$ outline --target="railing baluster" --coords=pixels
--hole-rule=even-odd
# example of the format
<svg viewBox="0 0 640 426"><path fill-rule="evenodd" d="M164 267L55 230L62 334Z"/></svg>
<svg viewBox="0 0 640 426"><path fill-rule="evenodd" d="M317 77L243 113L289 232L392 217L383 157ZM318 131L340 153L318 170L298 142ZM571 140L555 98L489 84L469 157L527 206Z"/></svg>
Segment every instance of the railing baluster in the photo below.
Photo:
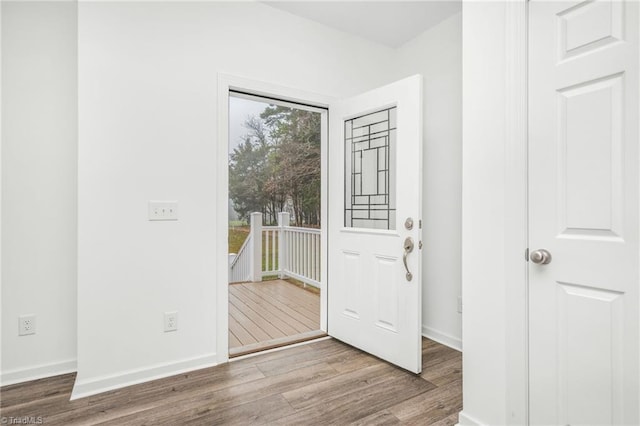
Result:
<svg viewBox="0 0 640 426"><path fill-rule="evenodd" d="M309 235L308 233L304 233L304 255L305 259L304 266L304 276L309 277L310 275L309 260L310 260L309 241Z"/></svg>
<svg viewBox="0 0 640 426"><path fill-rule="evenodd" d="M287 267L289 271L293 271L295 267L293 256L294 251L293 248L293 233L289 231L288 234L287 251L288 249L288 263Z"/></svg>
<svg viewBox="0 0 640 426"><path fill-rule="evenodd" d="M293 227L286 226L263 226L262 241L262 274L267 275L278 274L282 276L290 276L310 285L319 286L321 278L321 233L319 229ZM250 279L252 263L250 245L251 233L245 241L229 267L229 282L246 281Z"/></svg>
<svg viewBox="0 0 640 426"><path fill-rule="evenodd" d="M298 233L297 244L298 260L298 264L297 273L303 276L302 271L302 263L304 254L302 250L302 241L301 243L303 233Z"/></svg>
<svg viewBox="0 0 640 426"><path fill-rule="evenodd" d="M307 234L304 232L302 232L301 235L301 275L307 277L306 265L306 261L308 253L306 249L306 242ZM306 287L306 282L305 285Z"/></svg>
<svg viewBox="0 0 640 426"><path fill-rule="evenodd" d="M293 263L292 272L297 273L298 269L297 261L298 257L297 243L298 233L292 233L292 247L293 251L292 253L293 259Z"/></svg>
<svg viewBox="0 0 640 426"><path fill-rule="evenodd" d="M316 234L316 275L314 279L319 282L322 275L320 269L320 265L323 263L319 260L322 255L322 253L320 247L320 234Z"/></svg>
<svg viewBox="0 0 640 426"><path fill-rule="evenodd" d="M261 253L262 257L261 261L262 263L263 272L268 272L270 268L269 267L269 249L270 251L269 242L270 234L268 230L265 230L264 236L265 240L263 242L264 245Z"/></svg>
<svg viewBox="0 0 640 426"><path fill-rule="evenodd" d="M272 271L276 271L279 270L279 266L277 263L276 249L277 245L277 241L276 241L278 237L277 230L272 230Z"/></svg>
<svg viewBox="0 0 640 426"><path fill-rule="evenodd" d="M316 253L315 246L315 234L311 234L310 237L310 242L311 264L311 268L310 277L315 280L316 278L316 271L315 258L316 260L315 251Z"/></svg>

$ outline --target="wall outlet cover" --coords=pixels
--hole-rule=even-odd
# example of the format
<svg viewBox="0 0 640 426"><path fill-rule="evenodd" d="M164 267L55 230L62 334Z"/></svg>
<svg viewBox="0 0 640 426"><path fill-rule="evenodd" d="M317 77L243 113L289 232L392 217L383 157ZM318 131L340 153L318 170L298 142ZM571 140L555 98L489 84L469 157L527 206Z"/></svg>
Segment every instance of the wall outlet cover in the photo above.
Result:
<svg viewBox="0 0 640 426"><path fill-rule="evenodd" d="M20 336L31 335L36 333L36 316L32 314L28 315L23 315L19 316L19 328L18 335Z"/></svg>
<svg viewBox="0 0 640 426"><path fill-rule="evenodd" d="M178 314L177 310L172 312L165 312L164 315L164 332L168 332L177 331L178 323Z"/></svg>

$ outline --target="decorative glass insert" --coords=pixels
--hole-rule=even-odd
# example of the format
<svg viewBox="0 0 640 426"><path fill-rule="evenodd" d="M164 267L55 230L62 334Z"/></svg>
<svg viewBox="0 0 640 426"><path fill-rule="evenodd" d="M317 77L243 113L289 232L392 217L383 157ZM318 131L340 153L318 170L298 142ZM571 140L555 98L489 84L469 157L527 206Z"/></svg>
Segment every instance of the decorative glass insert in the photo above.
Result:
<svg viewBox="0 0 640 426"><path fill-rule="evenodd" d="M345 227L391 230L395 229L396 216L395 195L395 175L396 115L397 107L392 107L345 121Z"/></svg>

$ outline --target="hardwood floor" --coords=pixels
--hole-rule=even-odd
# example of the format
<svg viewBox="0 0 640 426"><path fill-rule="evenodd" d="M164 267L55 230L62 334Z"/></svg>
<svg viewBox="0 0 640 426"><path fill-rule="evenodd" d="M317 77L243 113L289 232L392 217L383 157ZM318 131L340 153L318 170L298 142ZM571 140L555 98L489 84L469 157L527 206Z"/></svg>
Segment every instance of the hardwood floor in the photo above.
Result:
<svg viewBox="0 0 640 426"><path fill-rule="evenodd" d="M229 341L230 355L235 356L314 338L325 334L320 331L320 295L283 280L271 280L271 281L239 283L229 284Z"/></svg>
<svg viewBox="0 0 640 426"><path fill-rule="evenodd" d="M461 353L427 339L423 339L423 374L414 375L333 339L327 339L296 347L237 360L230 363L133 386L69 402L75 374L66 375L3 387L0 391L0 417L40 416L45 425L181 425L262 424L285 425L388 425L395 424L418 425L454 425L461 407Z"/></svg>

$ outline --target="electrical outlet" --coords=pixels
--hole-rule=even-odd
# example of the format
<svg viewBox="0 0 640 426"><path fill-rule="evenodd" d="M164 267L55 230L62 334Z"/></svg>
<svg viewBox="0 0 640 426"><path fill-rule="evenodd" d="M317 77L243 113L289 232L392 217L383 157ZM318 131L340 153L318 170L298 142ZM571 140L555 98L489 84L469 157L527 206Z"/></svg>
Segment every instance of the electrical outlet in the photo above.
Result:
<svg viewBox="0 0 640 426"><path fill-rule="evenodd" d="M178 205L177 201L148 201L148 220L153 221L172 221L178 220Z"/></svg>
<svg viewBox="0 0 640 426"><path fill-rule="evenodd" d="M31 335L36 333L36 315L23 315L19 317L19 336Z"/></svg>
<svg viewBox="0 0 640 426"><path fill-rule="evenodd" d="M462 298L460 295L457 299L457 311L458 313L462 313L463 304L462 303Z"/></svg>
<svg viewBox="0 0 640 426"><path fill-rule="evenodd" d="M172 312L165 312L164 315L164 332L166 332L177 331L178 321L178 313L179 312L176 311Z"/></svg>

